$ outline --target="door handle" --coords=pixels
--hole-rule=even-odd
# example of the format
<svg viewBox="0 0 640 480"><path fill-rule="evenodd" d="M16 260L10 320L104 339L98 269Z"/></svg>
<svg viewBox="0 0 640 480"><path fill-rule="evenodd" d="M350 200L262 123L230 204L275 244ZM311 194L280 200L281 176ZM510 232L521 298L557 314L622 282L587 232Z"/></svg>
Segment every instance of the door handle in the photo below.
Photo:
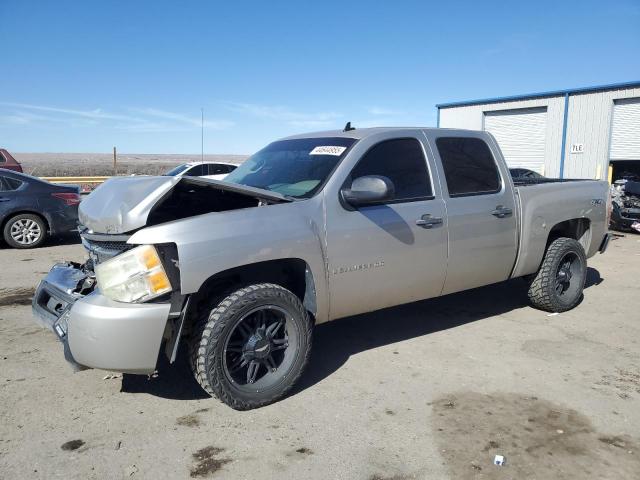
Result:
<svg viewBox="0 0 640 480"><path fill-rule="evenodd" d="M11 200L10 198L2 197L0 197L0 202L7 202Z"/></svg>
<svg viewBox="0 0 640 480"><path fill-rule="evenodd" d="M501 205L498 205L495 210L490 213L498 218L504 218L508 216L512 215L513 212L511 208L505 207Z"/></svg>
<svg viewBox="0 0 640 480"><path fill-rule="evenodd" d="M416 220L416 225L426 229L430 229L436 226L443 224L443 219L440 217L433 217L429 214L424 214L420 219Z"/></svg>

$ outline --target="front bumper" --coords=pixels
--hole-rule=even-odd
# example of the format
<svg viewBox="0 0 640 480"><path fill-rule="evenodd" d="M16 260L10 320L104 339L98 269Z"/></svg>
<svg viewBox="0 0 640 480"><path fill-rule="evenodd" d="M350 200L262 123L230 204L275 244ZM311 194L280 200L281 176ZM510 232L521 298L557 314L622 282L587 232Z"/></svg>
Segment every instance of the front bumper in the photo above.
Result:
<svg viewBox="0 0 640 480"><path fill-rule="evenodd" d="M155 369L160 348L170 309L170 303L131 304L114 301L102 295L98 288L86 296L81 293L87 275L78 264L65 263L55 265L38 287L33 299L32 310L37 321L53 331L63 344L66 358L75 369L94 368L129 373L152 373Z"/></svg>

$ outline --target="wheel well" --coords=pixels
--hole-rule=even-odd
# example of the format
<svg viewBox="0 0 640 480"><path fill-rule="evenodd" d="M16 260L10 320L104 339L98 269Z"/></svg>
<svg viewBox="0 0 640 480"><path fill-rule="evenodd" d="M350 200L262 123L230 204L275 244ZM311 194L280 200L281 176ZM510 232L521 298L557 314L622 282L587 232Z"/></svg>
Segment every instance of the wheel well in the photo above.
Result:
<svg viewBox="0 0 640 480"><path fill-rule="evenodd" d="M315 285L309 266L304 260L296 258L287 258L245 265L220 272L208 278L190 300L189 312L188 317L192 319L197 319L201 317L202 312L210 310L211 306L233 291L256 283L275 283L289 290L297 296L313 317L316 312Z"/></svg>
<svg viewBox="0 0 640 480"><path fill-rule="evenodd" d="M590 220L586 218L576 218L561 222L553 226L549 233L545 252L551 243L558 238L565 237L577 240L582 246L586 253L589 249L591 238Z"/></svg>
<svg viewBox="0 0 640 480"><path fill-rule="evenodd" d="M50 226L48 221L46 217L40 213L33 211L18 211L14 212L11 212L7 217L3 219L0 225L0 239L5 227L8 222L17 215L26 214L34 215L40 218L44 222L47 232L47 233L51 231Z"/></svg>

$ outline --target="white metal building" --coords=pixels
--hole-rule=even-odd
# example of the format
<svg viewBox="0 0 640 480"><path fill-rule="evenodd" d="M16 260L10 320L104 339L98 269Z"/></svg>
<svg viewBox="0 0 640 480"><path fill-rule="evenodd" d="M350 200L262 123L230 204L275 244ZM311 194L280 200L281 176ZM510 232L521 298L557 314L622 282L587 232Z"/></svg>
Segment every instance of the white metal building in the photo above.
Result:
<svg viewBox="0 0 640 480"><path fill-rule="evenodd" d="M549 177L578 178L616 179L624 172L633 172L640 175L640 81L634 82L530 94L526 95L438 104L438 127L464 128L489 131L495 136L510 166L528 168Z"/></svg>

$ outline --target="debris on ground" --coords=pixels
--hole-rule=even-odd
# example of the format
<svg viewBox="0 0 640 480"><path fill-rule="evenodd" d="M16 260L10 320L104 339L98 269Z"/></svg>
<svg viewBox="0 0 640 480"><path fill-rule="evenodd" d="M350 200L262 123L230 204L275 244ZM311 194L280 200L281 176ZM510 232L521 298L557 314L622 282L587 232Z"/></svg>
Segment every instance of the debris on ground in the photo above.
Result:
<svg viewBox="0 0 640 480"><path fill-rule="evenodd" d="M103 380L115 379L119 379L122 378L122 374L121 373L119 374L108 374L103 377Z"/></svg>
<svg viewBox="0 0 640 480"><path fill-rule="evenodd" d="M127 469L125 471L126 476L130 477L131 476L138 472L138 467L134 464L127 467Z"/></svg>
<svg viewBox="0 0 640 480"><path fill-rule="evenodd" d="M61 449L67 451L73 451L78 449L84 445L86 443L82 440L78 439L74 440L71 440L66 442L61 445Z"/></svg>

